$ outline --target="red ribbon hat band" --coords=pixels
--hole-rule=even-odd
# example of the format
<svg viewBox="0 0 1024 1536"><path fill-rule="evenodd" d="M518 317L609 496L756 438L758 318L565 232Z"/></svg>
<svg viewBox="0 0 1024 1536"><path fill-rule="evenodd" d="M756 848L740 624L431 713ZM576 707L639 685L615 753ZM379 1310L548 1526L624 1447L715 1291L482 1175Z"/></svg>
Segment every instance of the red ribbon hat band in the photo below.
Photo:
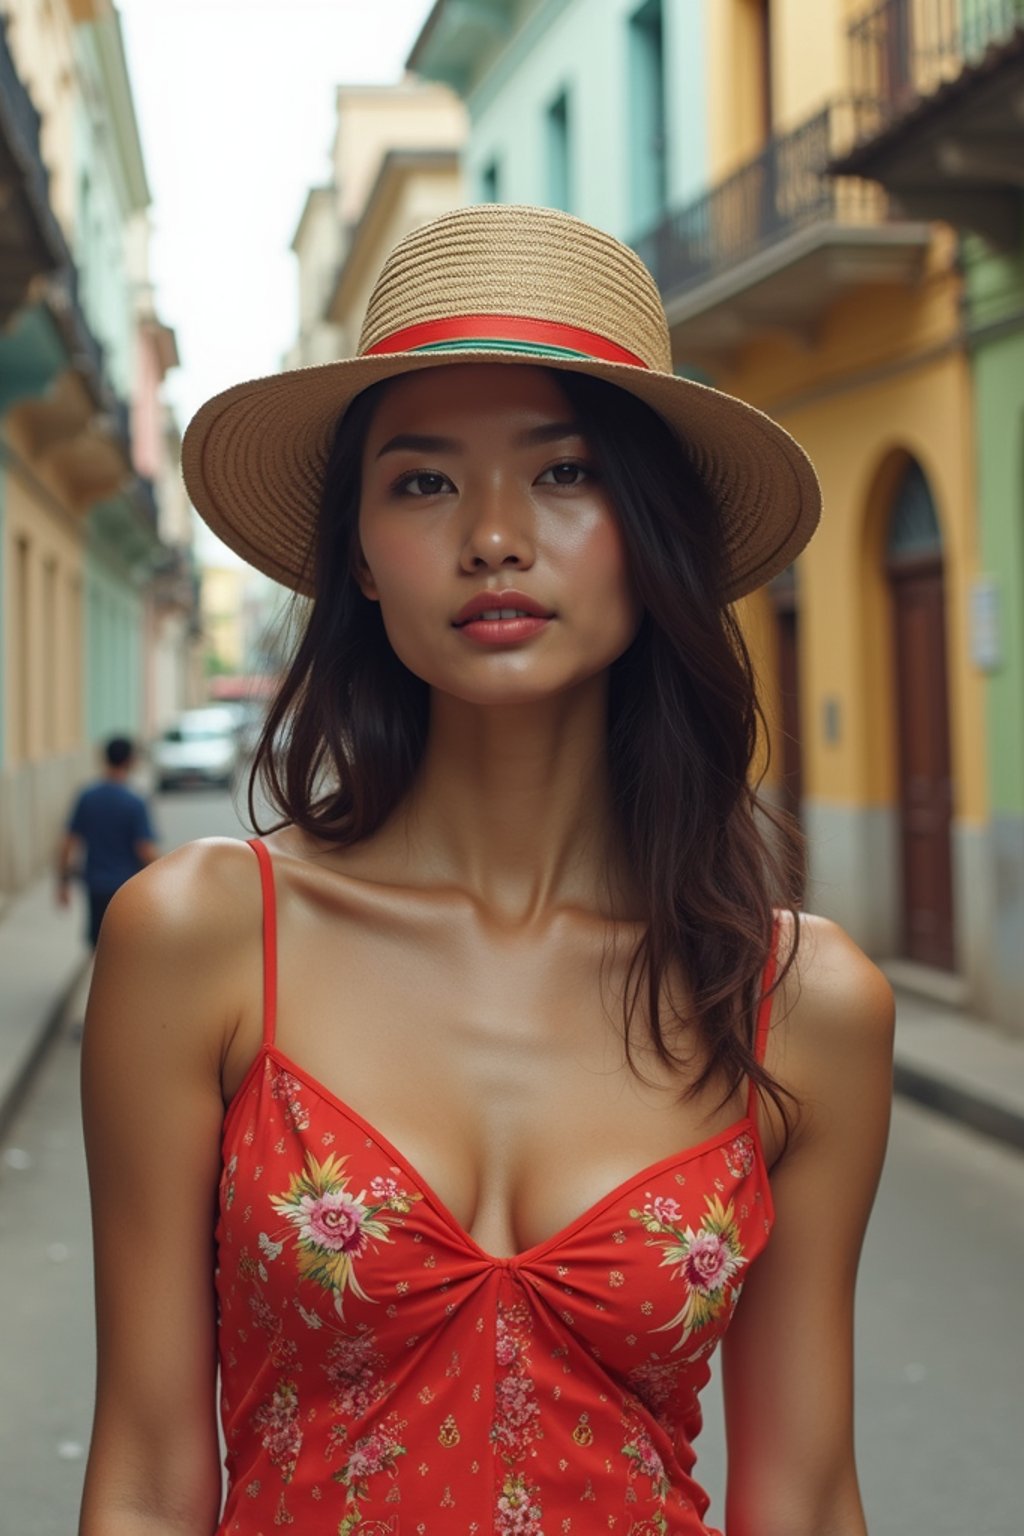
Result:
<svg viewBox="0 0 1024 1536"><path fill-rule="evenodd" d="M517 352L527 356L586 359L622 364L648 369L648 365L639 357L605 337L585 329L562 323L528 318L489 314L454 316L419 323L402 329L376 342L365 351L364 356L410 352L451 351L456 350Z"/></svg>

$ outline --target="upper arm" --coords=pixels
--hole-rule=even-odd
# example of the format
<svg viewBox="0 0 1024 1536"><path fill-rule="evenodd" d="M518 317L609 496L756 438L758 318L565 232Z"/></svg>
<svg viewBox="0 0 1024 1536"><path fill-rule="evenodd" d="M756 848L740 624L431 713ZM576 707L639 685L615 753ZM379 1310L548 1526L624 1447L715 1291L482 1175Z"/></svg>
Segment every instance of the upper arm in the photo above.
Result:
<svg viewBox="0 0 1024 1536"><path fill-rule="evenodd" d="M884 1156L890 1113L893 1001L888 981L839 928L823 919L806 919L798 964L799 996L773 1034L768 1066L797 1097L801 1113L790 1144L771 1174L776 1217L771 1239L747 1281L723 1350L729 1461L727 1528L730 1536L864 1536L853 1452L853 1301L859 1255Z"/></svg>
<svg viewBox="0 0 1024 1536"><path fill-rule="evenodd" d="M156 1529L208 1536L216 1522L220 1493L214 1395L216 1369L213 1240L223 1108L219 1068L225 1041L242 1010L259 1004L246 978L259 971L259 896L248 866L248 850L226 844L186 847L135 877L113 898L105 918L83 1038L83 1110L94 1226L98 1355L96 1415L83 1505L82 1536L121 1536L147 1517Z"/></svg>

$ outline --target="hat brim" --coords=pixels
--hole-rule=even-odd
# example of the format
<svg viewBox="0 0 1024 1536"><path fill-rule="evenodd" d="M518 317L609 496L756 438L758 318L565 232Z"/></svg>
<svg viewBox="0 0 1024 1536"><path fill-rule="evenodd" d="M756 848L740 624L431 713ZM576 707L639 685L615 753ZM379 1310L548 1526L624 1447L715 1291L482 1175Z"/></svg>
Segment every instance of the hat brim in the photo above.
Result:
<svg viewBox="0 0 1024 1536"><path fill-rule="evenodd" d="M533 364L592 375L624 389L657 411L679 438L722 517L731 576L726 591L730 601L754 590L785 569L805 546L819 522L821 489L809 458L785 429L753 407L709 386L661 372L589 359L532 359L518 352L480 349L446 354L388 353L342 360L237 384L205 403L190 423L181 446L185 484L197 512L220 539L255 568L301 594L312 595L315 539L326 462L339 420L356 396L375 383L423 369L474 364Z"/></svg>

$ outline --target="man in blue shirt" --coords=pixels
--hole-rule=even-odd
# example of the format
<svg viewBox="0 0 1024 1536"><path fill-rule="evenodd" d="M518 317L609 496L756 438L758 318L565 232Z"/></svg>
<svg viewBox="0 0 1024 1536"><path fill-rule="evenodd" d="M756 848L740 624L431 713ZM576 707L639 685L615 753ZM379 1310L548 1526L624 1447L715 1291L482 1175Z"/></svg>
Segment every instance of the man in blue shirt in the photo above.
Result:
<svg viewBox="0 0 1024 1536"><path fill-rule="evenodd" d="M133 743L123 736L109 739L104 749L106 768L103 778L81 792L75 804L60 849L58 861L58 899L63 906L69 902L69 886L75 866L79 868L88 895L89 909L88 936L95 948L104 911L118 888L159 855L146 802L126 783L134 763Z"/></svg>

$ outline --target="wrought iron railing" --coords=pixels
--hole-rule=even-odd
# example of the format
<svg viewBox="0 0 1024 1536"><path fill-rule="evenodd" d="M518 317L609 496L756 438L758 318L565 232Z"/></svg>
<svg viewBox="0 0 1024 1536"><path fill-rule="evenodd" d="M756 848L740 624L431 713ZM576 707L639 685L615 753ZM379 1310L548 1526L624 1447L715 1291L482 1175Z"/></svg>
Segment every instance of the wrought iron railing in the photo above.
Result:
<svg viewBox="0 0 1024 1536"><path fill-rule="evenodd" d="M19 169L22 185L30 202L40 235L51 255L50 268L58 268L68 257L67 246L50 204L49 176L41 151L41 119L18 73L7 40L7 22L0 12L0 125L11 156Z"/></svg>
<svg viewBox="0 0 1024 1536"><path fill-rule="evenodd" d="M159 510L154 483L151 478L141 475L136 475L132 488L132 499L143 521L154 532L158 532L159 522Z"/></svg>
<svg viewBox="0 0 1024 1536"><path fill-rule="evenodd" d="M874 134L982 58L989 48L1008 42L1016 32L1024 32L1024 0L880 0L848 27L850 82L856 102L855 137L859 141Z"/></svg>
<svg viewBox="0 0 1024 1536"><path fill-rule="evenodd" d="M112 388L106 370L105 349L92 330L81 302L79 273L50 201L49 174L41 153L41 119L19 75L7 41L7 24L0 12L0 126L49 258L39 267L31 296L48 304L64 336L70 363L88 378L116 435L130 452L130 424L128 410Z"/></svg>
<svg viewBox="0 0 1024 1536"><path fill-rule="evenodd" d="M758 155L689 204L668 214L659 224L632 243L650 269L664 295L674 295L718 275L802 227L828 221L840 223L875 223L887 216L888 203L878 186L855 178L837 178L827 175L827 166L838 150L849 143L852 120L851 104L846 100L830 104L788 134L773 136Z"/></svg>

